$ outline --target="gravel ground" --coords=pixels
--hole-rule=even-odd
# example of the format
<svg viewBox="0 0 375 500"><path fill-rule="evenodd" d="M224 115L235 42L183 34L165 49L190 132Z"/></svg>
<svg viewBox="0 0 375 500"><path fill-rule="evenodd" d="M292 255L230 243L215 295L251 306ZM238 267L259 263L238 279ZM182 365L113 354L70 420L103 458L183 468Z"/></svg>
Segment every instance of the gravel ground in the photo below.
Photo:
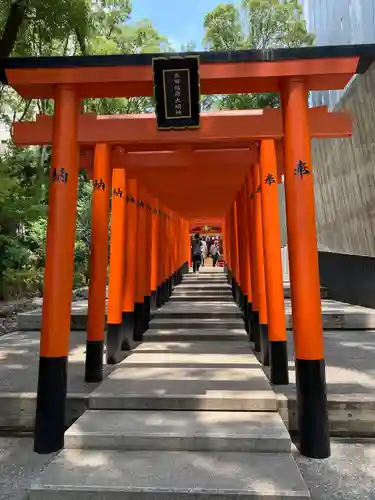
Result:
<svg viewBox="0 0 375 500"><path fill-rule="evenodd" d="M33 442L32 438L23 437L21 438L0 438L0 500L22 500L27 498L27 491L30 485L55 455L38 455L33 452Z"/></svg>
<svg viewBox="0 0 375 500"><path fill-rule="evenodd" d="M375 500L375 441L358 442L340 441L334 440L332 444L332 457L326 460L311 460L297 455L296 460L310 489L313 500ZM0 438L0 500L26 500L27 490L29 486L55 455L37 455L32 452L33 443L31 438Z"/></svg>
<svg viewBox="0 0 375 500"><path fill-rule="evenodd" d="M375 440L350 442L349 440L345 441L333 440L331 448L332 455L329 459L323 460L313 460L300 456L295 457L298 465L307 484L314 500L375 500Z"/></svg>

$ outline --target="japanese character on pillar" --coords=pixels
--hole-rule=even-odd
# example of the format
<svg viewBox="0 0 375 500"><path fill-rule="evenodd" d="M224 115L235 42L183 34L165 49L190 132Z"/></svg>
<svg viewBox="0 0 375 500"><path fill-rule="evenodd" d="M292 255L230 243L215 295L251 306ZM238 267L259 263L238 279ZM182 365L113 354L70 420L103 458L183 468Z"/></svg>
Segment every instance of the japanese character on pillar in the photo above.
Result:
<svg viewBox="0 0 375 500"><path fill-rule="evenodd" d="M307 166L307 162L300 160L298 163L296 168L294 172L294 175L299 175L301 179L302 179L304 175L309 175L310 173L310 171Z"/></svg>
<svg viewBox="0 0 375 500"><path fill-rule="evenodd" d="M106 184L102 181L104 180L100 178L99 180L95 179L94 182L94 189L98 190L100 189L105 190L106 186Z"/></svg>
<svg viewBox="0 0 375 500"><path fill-rule="evenodd" d="M123 196L123 190L122 192L121 188L114 188L113 190L113 194L114 196L122 198Z"/></svg>
<svg viewBox="0 0 375 500"><path fill-rule="evenodd" d="M274 175L270 173L269 172L265 178L265 184L269 185L270 187L273 183L274 185L276 182Z"/></svg>

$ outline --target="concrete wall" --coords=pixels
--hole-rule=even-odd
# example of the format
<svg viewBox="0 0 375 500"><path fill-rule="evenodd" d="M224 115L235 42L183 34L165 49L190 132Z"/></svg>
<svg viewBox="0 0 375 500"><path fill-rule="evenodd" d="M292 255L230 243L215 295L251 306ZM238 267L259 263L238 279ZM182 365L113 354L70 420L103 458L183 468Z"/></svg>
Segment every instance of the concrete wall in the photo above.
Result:
<svg viewBox="0 0 375 500"><path fill-rule="evenodd" d="M319 249L333 252L353 254L375 257L375 62L369 69L365 75L358 76L353 82L335 108L339 110L346 110L352 113L354 120L353 138L348 139L322 140L312 141L313 170L314 175Z"/></svg>
<svg viewBox="0 0 375 500"><path fill-rule="evenodd" d="M345 302L361 306L375 309L375 258L362 256L339 253L325 252L319 251L319 257L320 279L321 285L328 289L330 298L341 302Z"/></svg>

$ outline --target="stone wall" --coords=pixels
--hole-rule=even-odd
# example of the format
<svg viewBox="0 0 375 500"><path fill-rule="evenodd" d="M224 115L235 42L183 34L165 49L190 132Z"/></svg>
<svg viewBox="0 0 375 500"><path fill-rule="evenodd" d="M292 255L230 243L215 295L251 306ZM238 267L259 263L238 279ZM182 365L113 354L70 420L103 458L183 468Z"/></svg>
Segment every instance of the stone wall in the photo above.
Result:
<svg viewBox="0 0 375 500"><path fill-rule="evenodd" d="M312 149L319 250L375 257L375 62L365 74L357 76L338 104L335 109L351 112L354 119L353 137L349 139L321 140L313 140Z"/></svg>

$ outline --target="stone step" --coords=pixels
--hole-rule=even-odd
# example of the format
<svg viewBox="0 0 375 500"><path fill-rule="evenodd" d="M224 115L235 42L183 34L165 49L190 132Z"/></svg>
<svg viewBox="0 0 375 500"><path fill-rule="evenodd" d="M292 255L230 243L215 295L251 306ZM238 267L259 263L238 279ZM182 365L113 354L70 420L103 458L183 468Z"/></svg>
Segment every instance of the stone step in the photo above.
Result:
<svg viewBox="0 0 375 500"><path fill-rule="evenodd" d="M175 366L193 367L205 366L209 367L214 366L223 367L221 366L261 367L251 348L250 344L246 339L235 342L223 342L217 345L211 342L198 341L194 342L189 342L182 340L177 342L155 343L149 342L140 344L127 356L125 366L132 366Z"/></svg>
<svg viewBox="0 0 375 500"><path fill-rule="evenodd" d="M228 296L232 301L232 294L231 289L227 287L220 289L216 287L189 286L180 285L174 289L173 295L171 298L172 301L179 300L184 300L184 297L186 301L195 300L207 300L211 301L220 300L220 296L224 301ZM284 287L284 298L289 299L291 298L291 294L290 287ZM328 291L325 289L321 289L321 298L328 298Z"/></svg>
<svg viewBox="0 0 375 500"><path fill-rule="evenodd" d="M210 412L188 411L150 411L88 410L65 432L65 448L82 449L122 450L199 451L259 452L291 452L291 439L279 414L262 412Z"/></svg>
<svg viewBox="0 0 375 500"><path fill-rule="evenodd" d="M173 292L173 296L189 296L193 295L198 296L216 296L229 297L227 296L233 297L232 290L228 287L223 288L213 287L192 287L194 288L188 287L184 287L176 287Z"/></svg>
<svg viewBox="0 0 375 500"><path fill-rule="evenodd" d="M184 281L191 280L196 280L200 279L205 280L210 280L214 281L219 280L224 280L228 281L228 276L224 273L205 273L200 272L199 274L190 273L186 274L183 278Z"/></svg>
<svg viewBox="0 0 375 500"><path fill-rule="evenodd" d="M146 500L221 500L225 499L258 500L288 500L304 500L311 497L291 453L269 454L253 453L168 451L158 451L76 450L65 450L54 458L31 487L29 494L30 500L113 500L118 499L129 500L133 499Z"/></svg>
<svg viewBox="0 0 375 500"><path fill-rule="evenodd" d="M180 356L180 364L169 366L160 362L128 365L129 358L123 361L89 396L89 409L118 410L137 410L216 411L273 412L277 411L277 398L258 362L250 363L244 365L238 364L234 367L230 364L207 364L202 357L193 367L184 366L183 360Z"/></svg>
<svg viewBox="0 0 375 500"><path fill-rule="evenodd" d="M228 281L226 277L217 277L213 278L205 276L190 276L192 277L185 278L183 279L182 284L194 284L215 283L224 285L228 285Z"/></svg>
<svg viewBox="0 0 375 500"><path fill-rule="evenodd" d="M143 338L144 342L153 342L160 341L165 342L182 341L212 341L216 342L246 340L247 338L247 334L243 327L242 328L214 329L199 329L177 328L173 329L165 328L167 329L156 328L154 323L152 321L150 329L146 331Z"/></svg>
<svg viewBox="0 0 375 500"><path fill-rule="evenodd" d="M215 317L207 318L202 317L194 319L190 317L187 318L178 316L168 317L155 316L155 317L150 323L150 329L177 329L181 328L190 329L200 329L202 330L216 328L223 330L244 328L244 323L241 317L219 318Z"/></svg>
<svg viewBox="0 0 375 500"><path fill-rule="evenodd" d="M211 302L213 309L206 314L188 314L170 313L171 308L181 307L184 303L176 303L168 304L158 311L156 328L207 328L217 327L224 328L242 328L243 324L239 310L234 303L223 302L226 306L231 305L232 309L229 315L221 311L219 315L213 311L220 309L217 302ZM323 326L325 330L370 330L375 329L375 310L325 299L322 302L322 314ZM17 314L17 325L19 331L30 331L41 330L41 309ZM85 330L87 323L87 300L74 302L72 306L71 331ZM287 328L292 330L291 300L285 299ZM191 310L194 303L187 303L185 310ZM200 302L193 307L202 306L203 302ZM167 313L167 317L162 316Z"/></svg>
<svg viewBox="0 0 375 500"><path fill-rule="evenodd" d="M211 282L205 283L200 282L198 283L189 283L181 282L183 283L175 287L175 291L188 291L193 290L198 291L196 290L203 291L223 291L231 293L231 289L227 283L221 284L223 283L215 283Z"/></svg>
<svg viewBox="0 0 375 500"><path fill-rule="evenodd" d="M180 302L205 302L209 301L210 302L228 302L233 303L233 298L231 294L211 294L206 293L198 294L188 294L174 293L171 297L169 303Z"/></svg>
<svg viewBox="0 0 375 500"><path fill-rule="evenodd" d="M220 301L214 302L205 301L196 303L182 302L170 302L163 307L155 314L155 318L176 318L174 317L195 319L202 318L218 318L216 319L225 318L225 319L232 318L241 318L241 312L237 305L232 301Z"/></svg>

